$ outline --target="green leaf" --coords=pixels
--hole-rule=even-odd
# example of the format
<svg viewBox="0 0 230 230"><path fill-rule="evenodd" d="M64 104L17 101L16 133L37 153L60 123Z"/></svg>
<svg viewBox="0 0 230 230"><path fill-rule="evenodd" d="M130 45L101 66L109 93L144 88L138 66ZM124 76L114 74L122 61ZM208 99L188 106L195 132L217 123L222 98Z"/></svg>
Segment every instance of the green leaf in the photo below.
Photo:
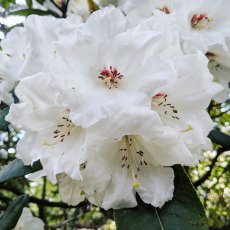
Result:
<svg viewBox="0 0 230 230"><path fill-rule="evenodd" d="M174 196L172 200L168 202L160 209L144 203L138 197L138 206L134 208L126 209L114 210L114 216L117 228L117 230L170 230L174 229L181 230L206 230L208 229L207 225L206 227L207 219L203 208L201 203L191 182L182 166L178 165L173 167L175 175L175 187Z"/></svg>
<svg viewBox="0 0 230 230"><path fill-rule="evenodd" d="M29 8L32 8L32 3L33 5L32 0L26 0L26 3Z"/></svg>
<svg viewBox="0 0 230 230"><path fill-rule="evenodd" d="M16 159L12 161L7 165L0 171L0 184L4 183L12 179L24 176L28 174L36 172L42 169L42 165L41 165L40 161L36 161L32 166L29 165L25 166L21 159Z"/></svg>
<svg viewBox="0 0 230 230"><path fill-rule="evenodd" d="M29 199L28 195L21 195L12 201L6 210L0 218L0 229L3 230L9 230L14 229L22 213L24 207L28 205Z"/></svg>
<svg viewBox="0 0 230 230"><path fill-rule="evenodd" d="M28 16L32 14L43 16L48 15L52 15L58 18L61 17L58 14L50 10L45 10L47 11L36 9L32 9L32 8L30 9L24 9L8 13L10 14L8 15L21 16Z"/></svg>
<svg viewBox="0 0 230 230"><path fill-rule="evenodd" d="M90 12L93 13L95 11L99 10L99 6L92 0L88 0L88 7Z"/></svg>
<svg viewBox="0 0 230 230"><path fill-rule="evenodd" d="M221 132L218 130L215 129L211 131L208 137L215 143L224 146L222 147L230 148L230 136Z"/></svg>
<svg viewBox="0 0 230 230"><path fill-rule="evenodd" d="M38 3L42 5L46 0L36 0Z"/></svg>
<svg viewBox="0 0 230 230"><path fill-rule="evenodd" d="M0 129L5 129L8 125L9 123L6 121L5 120L6 115L9 113L9 107L7 106L8 107L4 107L4 108L0 110Z"/></svg>
<svg viewBox="0 0 230 230"><path fill-rule="evenodd" d="M6 9L9 8L9 7L11 3L14 4L15 4L15 0L1 0L0 5L1 6Z"/></svg>

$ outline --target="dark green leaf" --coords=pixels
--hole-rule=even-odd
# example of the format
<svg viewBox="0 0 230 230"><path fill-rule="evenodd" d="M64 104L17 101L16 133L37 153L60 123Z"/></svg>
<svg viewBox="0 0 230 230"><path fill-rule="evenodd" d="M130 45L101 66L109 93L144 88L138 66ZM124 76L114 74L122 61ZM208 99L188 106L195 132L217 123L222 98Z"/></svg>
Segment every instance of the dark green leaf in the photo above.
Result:
<svg viewBox="0 0 230 230"><path fill-rule="evenodd" d="M29 165L25 166L21 159L16 159L12 161L7 165L5 166L4 167L0 172L0 184L12 179L24 176L25 175L36 172L42 169L42 165L41 165L40 161L36 161L32 166Z"/></svg>
<svg viewBox="0 0 230 230"><path fill-rule="evenodd" d="M99 10L99 6L92 0L88 0L88 7L90 12L93 13L95 11Z"/></svg>
<svg viewBox="0 0 230 230"><path fill-rule="evenodd" d="M6 121L5 120L6 115L9 113L9 107L7 106L8 107L4 107L4 108L0 110L0 129L5 129L8 125L9 123Z"/></svg>
<svg viewBox="0 0 230 230"><path fill-rule="evenodd" d="M6 9L10 6L11 3L15 4L15 0L1 0L0 5L1 6Z"/></svg>
<svg viewBox="0 0 230 230"><path fill-rule="evenodd" d="M32 8L32 0L26 0L26 3L29 8Z"/></svg>
<svg viewBox="0 0 230 230"><path fill-rule="evenodd" d="M60 17L57 13L50 10L45 10L47 11L36 9L32 9L32 8L30 9L24 9L16 11L10 13L9 15L24 16L28 16L32 14L43 16L48 15L52 15L56 17Z"/></svg>
<svg viewBox="0 0 230 230"><path fill-rule="evenodd" d="M218 130L212 130L209 135L208 137L215 143L224 146L222 147L230 148L230 136L223 133Z"/></svg>
<svg viewBox="0 0 230 230"><path fill-rule="evenodd" d="M131 209L127 209L115 210L114 214L117 230L173 230L207 230L206 221L207 221L205 213L201 203L191 182L182 166L178 165L173 167L175 175L175 188L174 195L173 199L165 204L161 209L145 204L138 198L138 206Z"/></svg>
<svg viewBox="0 0 230 230"><path fill-rule="evenodd" d="M38 3L42 4L47 0L36 0Z"/></svg>
<svg viewBox="0 0 230 230"><path fill-rule="evenodd" d="M28 195L22 195L13 200L4 213L0 218L0 229L3 230L10 230L14 229L22 213L24 207L28 205L29 198Z"/></svg>

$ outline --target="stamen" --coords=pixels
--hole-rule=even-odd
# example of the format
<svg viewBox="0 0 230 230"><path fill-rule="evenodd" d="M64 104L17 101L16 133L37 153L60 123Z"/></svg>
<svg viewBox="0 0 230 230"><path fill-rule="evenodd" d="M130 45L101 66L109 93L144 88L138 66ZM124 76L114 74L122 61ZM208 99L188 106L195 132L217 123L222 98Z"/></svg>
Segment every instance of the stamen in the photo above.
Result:
<svg viewBox="0 0 230 230"><path fill-rule="evenodd" d="M166 116L168 116L174 119L178 120L181 119L177 116L178 112L178 111L173 104L168 102L168 95L162 92L158 93L152 97L152 108L153 110L157 110L160 113Z"/></svg>
<svg viewBox="0 0 230 230"><path fill-rule="evenodd" d="M99 76L97 77L104 81L105 85L110 89L114 88L118 88L118 84L120 80L124 77L122 74L117 71L117 69L111 66L109 67L111 68L104 67L101 71Z"/></svg>
<svg viewBox="0 0 230 230"><path fill-rule="evenodd" d="M180 131L182 132L186 132L194 130L193 129L192 125L188 125L188 127L184 130Z"/></svg>
<svg viewBox="0 0 230 230"><path fill-rule="evenodd" d="M69 118L69 109L65 109L63 112L64 116L61 117L59 121L60 123L58 124L53 132L53 139L55 139L55 141L50 143L47 142L46 138L43 138L42 143L43 145L52 146L60 142L63 142L67 136L70 136L73 131L78 127L76 126L75 126Z"/></svg>
<svg viewBox="0 0 230 230"><path fill-rule="evenodd" d="M203 29L208 29L209 25L212 20L208 17L206 13L202 13L200 14L194 14L191 19L191 25L193 29L198 29L196 30Z"/></svg>
<svg viewBox="0 0 230 230"><path fill-rule="evenodd" d="M171 13L168 7L166 6L163 7L158 9L160 10L166 14L170 14Z"/></svg>
<svg viewBox="0 0 230 230"><path fill-rule="evenodd" d="M141 169L141 167L147 167L148 163L147 162L144 158L144 153L140 148L140 146L137 141L135 137L136 136L131 136L127 135L123 137L121 141L121 147L118 151L119 154L122 154L121 161L122 162L121 167L122 169L126 169L130 170L133 180L133 187L136 188L140 187L141 185L139 181L138 180L138 174L140 173Z"/></svg>

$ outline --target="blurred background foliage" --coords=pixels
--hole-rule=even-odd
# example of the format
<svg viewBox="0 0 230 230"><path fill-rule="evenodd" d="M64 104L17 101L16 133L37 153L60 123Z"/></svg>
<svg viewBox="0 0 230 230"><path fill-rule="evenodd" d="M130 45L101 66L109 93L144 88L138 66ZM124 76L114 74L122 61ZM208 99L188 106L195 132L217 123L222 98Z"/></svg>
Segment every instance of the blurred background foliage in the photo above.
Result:
<svg viewBox="0 0 230 230"><path fill-rule="evenodd" d="M214 122L217 131L211 132L210 137L213 142L213 151L205 152L205 159L197 166L190 167L186 169L203 204L208 217L210 229L230 229L230 147L230 143L229 139L230 131L230 100L222 104L212 101L209 106L208 111ZM30 196L30 200L29 205L35 215L39 217L46 223L47 229L92 229L111 230L116 229L111 210L105 211L86 202L83 202L76 207L69 206L61 202L58 193L58 186L51 184L45 177L35 182L31 181L27 178L19 178L0 185L0 212L4 211L14 197L25 193ZM28 14L48 14L58 17L65 17L67 8L68 0L60 0L62 4L56 4L57 1L50 0L54 8L50 9L43 8L38 11L34 11L34 3L43 4L49 0L0 0L0 39L4 39L8 32L16 26L21 26L23 21ZM2 167L15 158L16 146L17 141L22 137L23 132L19 132L7 125L4 129L0 127L0 167ZM103 6L110 4L117 4L118 0L103 0L99 2ZM0 111L4 110L7 105L1 104ZM58 16L56 12L55 7L61 12ZM41 13L42 11L47 13Z"/></svg>

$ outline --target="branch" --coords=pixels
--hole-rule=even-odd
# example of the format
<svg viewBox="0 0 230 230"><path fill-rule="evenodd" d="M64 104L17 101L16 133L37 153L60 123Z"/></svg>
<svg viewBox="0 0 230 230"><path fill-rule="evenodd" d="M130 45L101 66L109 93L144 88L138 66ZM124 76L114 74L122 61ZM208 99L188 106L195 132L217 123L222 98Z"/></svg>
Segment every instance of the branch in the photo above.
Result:
<svg viewBox="0 0 230 230"><path fill-rule="evenodd" d="M60 202L52 202L48 200L43 199L39 199L33 196L30 196L29 198L29 202L39 204L37 205L41 205L49 207L69 208L76 208L83 207L88 204L86 202L82 202L76 206L67 205L67 204ZM21 191L14 187L10 185L7 185L3 184L2 186L1 184L1 189L3 189L11 192L17 195L21 195L25 193Z"/></svg>
<svg viewBox="0 0 230 230"><path fill-rule="evenodd" d="M218 118L227 113L230 111L230 109L229 109L225 111L220 113L221 114L214 115L210 117L213 119Z"/></svg>
<svg viewBox="0 0 230 230"><path fill-rule="evenodd" d="M217 151L217 152L216 156L212 159L212 162L210 166L209 166L210 168L201 178L193 183L194 187L196 188L205 182L211 175L213 169L219 156L224 152L228 150L227 148L219 148Z"/></svg>

